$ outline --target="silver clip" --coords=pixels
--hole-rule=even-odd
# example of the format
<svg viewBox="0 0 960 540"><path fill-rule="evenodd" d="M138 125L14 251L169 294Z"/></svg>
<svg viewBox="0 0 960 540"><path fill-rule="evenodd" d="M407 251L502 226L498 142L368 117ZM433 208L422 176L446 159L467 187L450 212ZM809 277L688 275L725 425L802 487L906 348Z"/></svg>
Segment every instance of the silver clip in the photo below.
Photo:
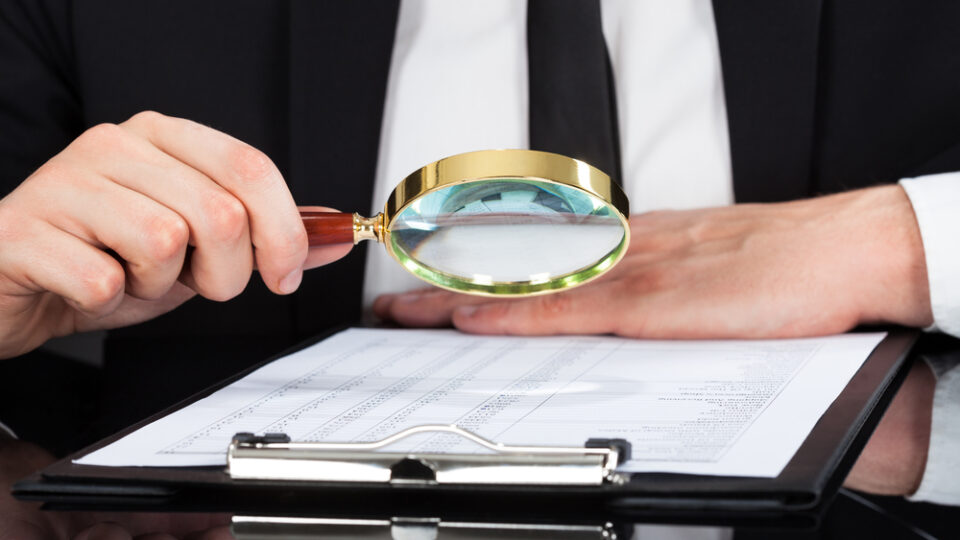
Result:
<svg viewBox="0 0 960 540"><path fill-rule="evenodd" d="M229 446L227 460L227 472L232 479L343 482L521 485L599 485L605 482L623 482L622 478L615 473L615 466L629 458L629 444L622 440L589 440L586 447L519 446L496 443L454 425L421 425L409 428L379 441L354 443L292 442L284 434L270 434L259 436L247 433L236 434ZM393 453L376 451L406 438L420 433L445 433L461 436L492 452L482 454L422 453Z"/></svg>
<svg viewBox="0 0 960 540"><path fill-rule="evenodd" d="M529 540L618 540L613 523L595 525L458 522L449 522L430 518L354 519L260 516L233 516L231 531L237 540L297 539L332 538L366 540L488 540L492 538L523 538Z"/></svg>

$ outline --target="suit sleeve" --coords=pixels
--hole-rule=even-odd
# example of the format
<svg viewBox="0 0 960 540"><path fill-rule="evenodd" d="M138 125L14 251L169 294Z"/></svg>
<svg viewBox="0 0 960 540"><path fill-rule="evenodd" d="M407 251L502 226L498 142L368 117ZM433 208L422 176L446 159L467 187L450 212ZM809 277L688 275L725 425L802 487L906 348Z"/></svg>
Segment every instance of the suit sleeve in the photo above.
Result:
<svg viewBox="0 0 960 540"><path fill-rule="evenodd" d="M82 113L73 71L68 6L66 0L3 0L0 4L0 198L5 197L38 167L55 155L82 131ZM17 436L12 430L0 420L0 439Z"/></svg>
<svg viewBox="0 0 960 540"><path fill-rule="evenodd" d="M901 184L911 201L920 231L924 249L935 329L960 338L960 211L960 172L951 172L901 180ZM925 358L937 376L931 427L931 435L926 468L919 490L912 496L913 500L960 506L960 354L955 353L951 355Z"/></svg>
<svg viewBox="0 0 960 540"><path fill-rule="evenodd" d="M5 196L38 167L62 149L82 131L82 114L73 61L73 55L68 4L66 0L6 0L0 3L0 109L0 197Z"/></svg>

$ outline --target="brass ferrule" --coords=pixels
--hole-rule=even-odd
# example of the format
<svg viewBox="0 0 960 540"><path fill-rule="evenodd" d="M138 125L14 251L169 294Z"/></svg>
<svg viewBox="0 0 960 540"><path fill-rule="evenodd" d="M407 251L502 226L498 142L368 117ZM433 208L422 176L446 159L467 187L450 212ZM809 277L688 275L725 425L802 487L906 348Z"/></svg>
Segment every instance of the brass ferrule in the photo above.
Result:
<svg viewBox="0 0 960 540"><path fill-rule="evenodd" d="M354 245L365 240L375 240L379 243L383 243L383 214L379 212L376 216L369 218L354 213L353 220L353 231Z"/></svg>

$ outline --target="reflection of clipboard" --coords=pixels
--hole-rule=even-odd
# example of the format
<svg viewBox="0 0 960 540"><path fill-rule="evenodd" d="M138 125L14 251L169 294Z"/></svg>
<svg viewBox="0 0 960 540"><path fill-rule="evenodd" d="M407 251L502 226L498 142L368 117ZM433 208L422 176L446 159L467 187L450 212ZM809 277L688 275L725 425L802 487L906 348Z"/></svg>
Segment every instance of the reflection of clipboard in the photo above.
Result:
<svg viewBox="0 0 960 540"><path fill-rule="evenodd" d="M342 519L393 526L400 522L422 526L424 519L460 524L491 521L547 525L561 518L571 527L596 528L598 523L629 521L730 524L775 523L779 525L809 526L815 523L836 492L905 375L904 361L918 333L910 331L892 331L876 348L821 418L784 470L775 478L726 477L651 473L619 474L611 469L628 449L606 441L587 445L601 448L565 449L566 454L529 448L484 455L408 456L374 456L361 447L292 446L281 438L240 437L233 442L230 459L235 479L222 468L160 468L83 466L71 461L185 405L175 407L94 446L54 464L13 487L18 499L44 501L50 509L111 509L137 511L222 511L253 516L237 522L234 527L301 527L319 524L342 526ZM340 479L318 473L308 480L293 479L323 460ZM357 476L341 477L350 462ZM289 460L291 450L300 453L300 462ZM506 474L495 474L499 459ZM215 387L193 399L212 393Z"/></svg>

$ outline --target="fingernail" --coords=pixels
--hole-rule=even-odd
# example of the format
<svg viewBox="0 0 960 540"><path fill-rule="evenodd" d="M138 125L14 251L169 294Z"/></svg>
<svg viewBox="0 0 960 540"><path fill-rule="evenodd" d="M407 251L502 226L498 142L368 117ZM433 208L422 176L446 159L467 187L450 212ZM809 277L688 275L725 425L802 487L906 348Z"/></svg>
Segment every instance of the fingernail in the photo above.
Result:
<svg viewBox="0 0 960 540"><path fill-rule="evenodd" d="M456 309L457 313L462 317L471 318L477 311L479 306L471 305L464 305L466 306L461 306Z"/></svg>
<svg viewBox="0 0 960 540"><path fill-rule="evenodd" d="M301 268L297 268L280 281L279 286L280 291L284 294L289 294L297 290L302 280L303 272Z"/></svg>
<svg viewBox="0 0 960 540"><path fill-rule="evenodd" d="M413 303L419 301L422 297L422 293L405 293L396 298L395 302L404 303Z"/></svg>

